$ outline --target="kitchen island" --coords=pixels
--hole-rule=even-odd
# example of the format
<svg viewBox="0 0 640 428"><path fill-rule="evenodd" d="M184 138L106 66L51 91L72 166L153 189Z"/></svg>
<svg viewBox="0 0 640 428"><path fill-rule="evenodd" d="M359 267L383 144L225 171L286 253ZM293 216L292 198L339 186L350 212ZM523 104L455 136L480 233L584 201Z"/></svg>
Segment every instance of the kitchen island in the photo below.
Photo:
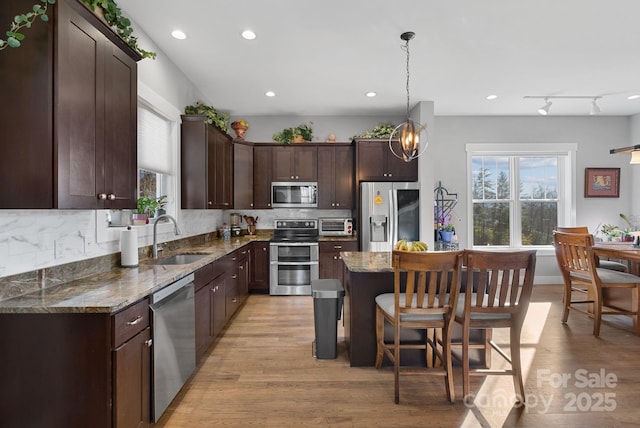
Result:
<svg viewBox="0 0 640 428"><path fill-rule="evenodd" d="M346 347L352 367L365 366L371 366L375 365L376 349L375 316L375 296L384 293L393 293L394 287L393 271L390 252L342 252L341 256L344 263L344 286L345 290L344 305L344 326ZM415 350L408 350L403 352L402 358L403 364L424 365L425 356L423 351ZM402 330L401 340L424 341L424 335L421 331ZM484 353L473 349L470 358L477 364L484 364ZM460 326L454 325L452 340L459 340L461 332ZM387 325L385 329L385 336L387 341L392 341L393 337L392 329ZM479 335L471 337L472 342L477 342L485 339L480 331L475 332ZM463 281L467 276L463 274Z"/></svg>

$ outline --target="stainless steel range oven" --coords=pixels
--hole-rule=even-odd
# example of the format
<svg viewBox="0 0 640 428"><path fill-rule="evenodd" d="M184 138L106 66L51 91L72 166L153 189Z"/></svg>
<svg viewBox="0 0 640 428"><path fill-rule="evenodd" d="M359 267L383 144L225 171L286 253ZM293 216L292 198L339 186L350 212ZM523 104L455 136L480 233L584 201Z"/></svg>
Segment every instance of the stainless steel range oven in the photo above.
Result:
<svg viewBox="0 0 640 428"><path fill-rule="evenodd" d="M311 295L311 281L319 278L319 256L317 220L275 220L274 238L270 242L270 295Z"/></svg>

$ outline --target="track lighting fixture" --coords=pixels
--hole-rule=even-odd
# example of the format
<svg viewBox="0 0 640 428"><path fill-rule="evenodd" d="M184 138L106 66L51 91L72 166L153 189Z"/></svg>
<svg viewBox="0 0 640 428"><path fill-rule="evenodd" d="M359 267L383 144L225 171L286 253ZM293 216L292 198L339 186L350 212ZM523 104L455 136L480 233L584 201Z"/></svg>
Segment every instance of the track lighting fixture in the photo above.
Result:
<svg viewBox="0 0 640 428"><path fill-rule="evenodd" d="M591 106L590 115L597 115L601 113L601 109L600 108L597 104L597 98L593 98Z"/></svg>
<svg viewBox="0 0 640 428"><path fill-rule="evenodd" d="M548 101L548 98L545 98L545 104L541 107L538 109L538 113L545 116L548 115L550 107L551 107L552 103L553 102Z"/></svg>
<svg viewBox="0 0 640 428"><path fill-rule="evenodd" d="M538 113L542 115L548 115L552 103L549 99L591 99L590 115L596 115L601 113L601 108L597 104L597 100L603 98L602 96L525 96L522 98L529 99L544 99L545 103L542 107L538 108Z"/></svg>

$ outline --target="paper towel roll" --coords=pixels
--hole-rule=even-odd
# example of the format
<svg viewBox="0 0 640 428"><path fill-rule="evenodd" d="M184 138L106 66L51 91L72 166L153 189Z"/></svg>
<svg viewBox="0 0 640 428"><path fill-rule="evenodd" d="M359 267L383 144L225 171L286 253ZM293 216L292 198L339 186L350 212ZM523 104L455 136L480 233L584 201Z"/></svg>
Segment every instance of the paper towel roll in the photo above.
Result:
<svg viewBox="0 0 640 428"><path fill-rule="evenodd" d="M124 267L138 267L138 244L137 231L129 226L128 225L127 230L123 230L121 233L121 238L120 242L121 250L121 265Z"/></svg>

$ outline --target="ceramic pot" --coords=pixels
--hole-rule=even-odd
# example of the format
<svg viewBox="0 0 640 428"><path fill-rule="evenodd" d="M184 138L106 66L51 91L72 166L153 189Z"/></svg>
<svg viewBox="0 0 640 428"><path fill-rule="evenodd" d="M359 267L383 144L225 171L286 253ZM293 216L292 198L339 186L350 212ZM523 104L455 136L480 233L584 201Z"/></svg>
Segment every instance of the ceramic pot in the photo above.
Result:
<svg viewBox="0 0 640 428"><path fill-rule="evenodd" d="M444 242L450 243L454 234L454 232L452 231L447 231L441 230L443 231L440 231L441 240Z"/></svg>
<svg viewBox="0 0 640 428"><path fill-rule="evenodd" d="M133 224L136 225L144 225L148 223L148 215L146 214L141 214L134 213L132 216Z"/></svg>

